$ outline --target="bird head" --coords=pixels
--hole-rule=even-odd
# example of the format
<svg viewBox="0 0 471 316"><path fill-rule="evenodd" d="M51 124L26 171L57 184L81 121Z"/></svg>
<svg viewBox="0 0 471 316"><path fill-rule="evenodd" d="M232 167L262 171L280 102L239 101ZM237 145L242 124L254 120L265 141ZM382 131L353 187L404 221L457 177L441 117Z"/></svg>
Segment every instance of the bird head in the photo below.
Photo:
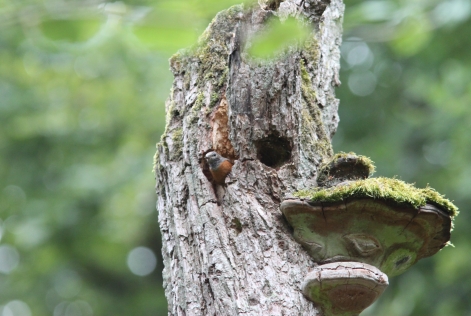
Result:
<svg viewBox="0 0 471 316"><path fill-rule="evenodd" d="M214 162L220 159L220 157L216 152L212 151L208 153L205 156L206 161L209 163Z"/></svg>

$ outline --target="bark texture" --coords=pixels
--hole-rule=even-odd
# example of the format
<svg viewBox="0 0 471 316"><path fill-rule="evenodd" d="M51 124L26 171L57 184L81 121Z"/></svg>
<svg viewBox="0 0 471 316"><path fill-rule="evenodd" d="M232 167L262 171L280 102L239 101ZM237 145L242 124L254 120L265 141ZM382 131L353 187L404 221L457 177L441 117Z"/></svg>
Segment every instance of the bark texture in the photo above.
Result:
<svg viewBox="0 0 471 316"><path fill-rule="evenodd" d="M339 83L338 76L343 8L342 0L302 0L260 1L252 8L235 6L218 14L202 36L196 48L176 54L170 61L175 78L170 97L167 102L167 126L155 157L159 220L163 238L164 284L170 315L316 315L318 309L301 293L301 284L315 263L293 238L291 230L279 210L279 205L285 195L296 190L316 185L317 168L322 161L332 155L331 140L338 123L338 103L333 90ZM269 18L285 18L293 16L313 25L312 36L307 42L270 62L253 61L245 51L256 33L262 32ZM223 186L212 184L203 155L211 149L234 161L232 172Z"/></svg>

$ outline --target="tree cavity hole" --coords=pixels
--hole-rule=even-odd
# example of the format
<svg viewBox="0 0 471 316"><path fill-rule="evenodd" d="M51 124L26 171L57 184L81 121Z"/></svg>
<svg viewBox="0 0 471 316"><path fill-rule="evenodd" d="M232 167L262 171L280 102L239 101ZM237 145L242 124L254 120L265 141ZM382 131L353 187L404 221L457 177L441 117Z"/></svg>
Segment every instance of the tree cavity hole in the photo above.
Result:
<svg viewBox="0 0 471 316"><path fill-rule="evenodd" d="M256 141L255 144L257 151L257 159L267 166L274 168L279 168L291 159L292 146L287 138L276 135L270 135L262 139Z"/></svg>

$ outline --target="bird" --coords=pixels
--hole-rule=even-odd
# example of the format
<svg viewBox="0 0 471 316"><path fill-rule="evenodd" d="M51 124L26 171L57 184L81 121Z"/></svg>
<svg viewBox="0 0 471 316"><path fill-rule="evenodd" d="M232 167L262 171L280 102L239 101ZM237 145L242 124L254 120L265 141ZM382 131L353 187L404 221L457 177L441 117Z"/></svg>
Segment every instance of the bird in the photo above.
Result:
<svg viewBox="0 0 471 316"><path fill-rule="evenodd" d="M233 164L228 159L223 157L214 151L211 151L204 156L208 164L210 172L215 183L220 184L224 184L224 181L227 175L231 172Z"/></svg>

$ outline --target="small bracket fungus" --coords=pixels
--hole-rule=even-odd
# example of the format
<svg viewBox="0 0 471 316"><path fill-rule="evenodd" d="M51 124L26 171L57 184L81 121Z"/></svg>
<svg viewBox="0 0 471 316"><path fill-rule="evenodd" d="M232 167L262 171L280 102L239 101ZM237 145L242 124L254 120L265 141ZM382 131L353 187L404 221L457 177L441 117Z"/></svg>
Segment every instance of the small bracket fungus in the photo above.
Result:
<svg viewBox="0 0 471 316"><path fill-rule="evenodd" d="M318 178L317 179L319 185L327 187L335 185L344 181L360 179L366 179L374 173L375 169L373 162L367 157L363 156L359 156L353 153L344 153L342 152L335 155L331 161L325 165L321 166Z"/></svg>
<svg viewBox="0 0 471 316"><path fill-rule="evenodd" d="M321 169L322 187L295 193L295 198L288 198L282 202L280 208L285 217L294 230L293 236L319 265L307 276L303 285L303 292L305 296L320 306L326 315L357 315L379 297L388 284L388 277L401 274L420 259L435 254L449 242L452 225L452 219L457 213L457 207L430 188L420 189L396 179L382 178L366 178L375 169L371 162L351 153L334 156L334 160Z"/></svg>
<svg viewBox="0 0 471 316"><path fill-rule="evenodd" d="M367 264L356 262L336 262L319 266L306 276L303 286L303 294L311 300L322 306L326 315L352 316L357 315L376 300L383 292L388 285L388 277L377 268Z"/></svg>

